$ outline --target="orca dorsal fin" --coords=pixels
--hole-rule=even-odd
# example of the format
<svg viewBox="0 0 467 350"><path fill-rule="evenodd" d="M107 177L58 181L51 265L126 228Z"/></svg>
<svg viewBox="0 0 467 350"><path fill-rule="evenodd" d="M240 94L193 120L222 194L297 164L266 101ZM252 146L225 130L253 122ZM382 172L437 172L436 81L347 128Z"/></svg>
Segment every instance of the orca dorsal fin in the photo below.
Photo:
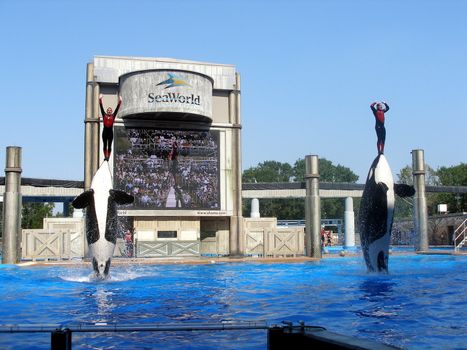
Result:
<svg viewBox="0 0 467 350"><path fill-rule="evenodd" d="M405 184L394 184L394 192L400 197L410 197L414 195L415 194L415 190L413 186Z"/></svg>
<svg viewBox="0 0 467 350"><path fill-rule="evenodd" d="M117 204L122 205L126 204L130 204L134 202L134 196L128 194L124 192L125 191L111 189L109 192L110 195Z"/></svg>
<svg viewBox="0 0 467 350"><path fill-rule="evenodd" d="M72 206L77 209L82 209L88 207L91 202L93 198L94 192L93 188L84 192L77 197L72 201Z"/></svg>

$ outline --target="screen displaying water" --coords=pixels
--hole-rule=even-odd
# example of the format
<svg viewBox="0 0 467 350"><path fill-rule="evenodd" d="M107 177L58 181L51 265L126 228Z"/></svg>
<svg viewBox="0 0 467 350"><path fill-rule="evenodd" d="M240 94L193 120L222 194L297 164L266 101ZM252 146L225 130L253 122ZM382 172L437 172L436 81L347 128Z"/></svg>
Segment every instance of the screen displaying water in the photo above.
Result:
<svg viewBox="0 0 467 350"><path fill-rule="evenodd" d="M271 323L302 320L308 324L322 326L333 332L365 338L408 349L467 349L467 257L443 255L406 255L390 257L390 275L373 275L367 274L361 257L327 258L317 262L268 264L264 263L213 263L202 265L138 265L112 266L110 281L97 282L90 279L90 267L86 263L77 267L51 266L23 267L0 265L0 281L2 297L0 301L0 324L51 324L74 325L80 323L114 323L127 326L144 323L178 323L245 321L264 321ZM267 344L266 331L242 331L135 333L73 333L73 349L149 349L153 348L176 349L265 349ZM50 334L0 334L0 349L50 349Z"/></svg>

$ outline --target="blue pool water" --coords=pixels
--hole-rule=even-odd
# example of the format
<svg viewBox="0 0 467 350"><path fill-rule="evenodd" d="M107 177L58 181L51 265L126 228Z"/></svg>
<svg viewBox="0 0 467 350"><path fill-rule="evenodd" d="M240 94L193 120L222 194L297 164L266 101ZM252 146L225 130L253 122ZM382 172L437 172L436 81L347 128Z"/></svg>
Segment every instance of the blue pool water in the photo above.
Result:
<svg viewBox="0 0 467 350"><path fill-rule="evenodd" d="M316 262L274 264L254 263L216 263L204 265L158 265L112 266L112 280L101 282L90 281L90 268L87 264L79 267L21 267L0 265L0 324L70 324L103 322L127 325L146 323L179 323L241 321L263 321L278 323L284 320L295 321L303 320L310 325L321 325L333 332L370 339L408 349L467 349L467 257L442 255L407 255L390 257L390 275L370 275L366 273L361 257L329 258ZM264 349L266 345L266 331L238 331L155 333L73 333L73 349L150 349L154 348L175 349ZM50 349L50 334L0 334L0 349Z"/></svg>

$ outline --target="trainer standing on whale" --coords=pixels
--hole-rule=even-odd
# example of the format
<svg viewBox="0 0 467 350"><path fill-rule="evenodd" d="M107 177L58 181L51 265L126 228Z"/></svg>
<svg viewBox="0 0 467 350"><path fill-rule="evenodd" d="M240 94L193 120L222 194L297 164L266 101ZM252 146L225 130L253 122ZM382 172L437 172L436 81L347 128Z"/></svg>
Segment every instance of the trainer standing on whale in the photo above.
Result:
<svg viewBox="0 0 467 350"><path fill-rule="evenodd" d="M113 125L119 109L121 104L122 100L121 96L119 96L119 100L114 112L110 106L105 112L102 101L103 97L101 93L99 97L99 102L100 110L102 115L103 123L103 131L102 133L103 149L105 160L109 160L112 148L113 136Z"/></svg>
<svg viewBox="0 0 467 350"><path fill-rule="evenodd" d="M110 107L105 112L103 107L102 94L98 97L103 120L103 131L102 136L104 156L104 160L92 178L90 189L84 192L75 198L72 203L73 207L79 209L86 209L86 236L93 269L97 279L106 279L109 274L110 266L116 244L118 231L117 227L118 223L117 209L117 205L124 205L134 203L134 197L122 191L113 188L112 172L109 164L109 160L113 138L113 125L120 106L122 101L120 96L114 113Z"/></svg>
<svg viewBox="0 0 467 350"><path fill-rule="evenodd" d="M376 121L376 130L378 138L377 148L379 153L372 163L370 167L361 201L359 213L359 230L362 250L366 265L369 272L388 272L388 263L389 249L393 220L395 198L395 194L401 197L413 196L415 192L414 187L403 184L394 184L392 172L384 154L385 131L384 124L384 115L385 111L389 110L389 106L383 102L386 107L384 111L381 102L375 109L376 102L371 105Z"/></svg>
<svg viewBox="0 0 467 350"><path fill-rule="evenodd" d="M384 150L386 134L386 130L384 125L385 119L385 114L389 109L389 105L385 102L377 103L379 102L374 102L369 106L373 112L375 119L375 129L377 136L377 146L378 154L383 154ZM384 104L385 109L382 108Z"/></svg>

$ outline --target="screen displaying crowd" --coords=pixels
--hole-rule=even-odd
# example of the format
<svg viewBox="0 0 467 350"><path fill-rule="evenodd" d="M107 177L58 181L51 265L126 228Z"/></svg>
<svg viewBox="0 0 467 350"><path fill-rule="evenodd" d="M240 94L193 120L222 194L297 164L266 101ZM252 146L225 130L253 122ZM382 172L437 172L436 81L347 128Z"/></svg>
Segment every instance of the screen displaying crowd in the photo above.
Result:
<svg viewBox="0 0 467 350"><path fill-rule="evenodd" d="M214 131L172 130L150 129L117 127L115 131L114 172L115 187L135 196L135 201L129 209L220 209L219 180L219 133Z"/></svg>

